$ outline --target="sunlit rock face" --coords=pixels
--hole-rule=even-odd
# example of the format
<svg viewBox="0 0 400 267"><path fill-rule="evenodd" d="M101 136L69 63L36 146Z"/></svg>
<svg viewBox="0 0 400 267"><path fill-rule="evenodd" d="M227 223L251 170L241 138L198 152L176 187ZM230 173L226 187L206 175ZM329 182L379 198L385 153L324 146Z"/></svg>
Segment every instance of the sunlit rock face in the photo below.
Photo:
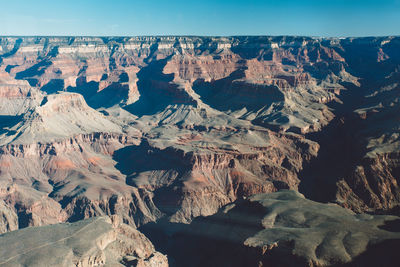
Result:
<svg viewBox="0 0 400 267"><path fill-rule="evenodd" d="M115 215L112 219L105 217L100 217L84 220L70 224L69 223L49 225L40 227L32 227L0 235L0 264L3 266L59 266L83 266L87 267L96 266L121 266L168 267L168 261L166 256L156 251L150 241L142 234L135 229L121 222Z"/></svg>
<svg viewBox="0 0 400 267"><path fill-rule="evenodd" d="M397 213L400 199L398 133L400 39L396 37L328 39L301 37L139 37L131 38L59 37L0 37L0 46L0 219L0 231L5 232L26 227L76 221L94 216L117 215L130 226L140 226L163 218L171 222L190 223L194 217L212 215L221 207L236 200L256 194L274 192L281 189L299 190L309 198L321 201L332 201L358 212Z"/></svg>

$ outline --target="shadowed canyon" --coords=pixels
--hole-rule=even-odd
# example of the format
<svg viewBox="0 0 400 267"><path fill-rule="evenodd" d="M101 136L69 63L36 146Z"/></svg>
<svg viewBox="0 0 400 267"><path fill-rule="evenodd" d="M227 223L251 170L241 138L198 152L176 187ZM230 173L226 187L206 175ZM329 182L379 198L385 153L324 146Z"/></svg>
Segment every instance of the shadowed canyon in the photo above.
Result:
<svg viewBox="0 0 400 267"><path fill-rule="evenodd" d="M399 266L394 247L400 245L400 102L400 37L333 38L245 36L235 37L0 37L0 265L9 266L372 266ZM37 244L23 240L38 240Z"/></svg>

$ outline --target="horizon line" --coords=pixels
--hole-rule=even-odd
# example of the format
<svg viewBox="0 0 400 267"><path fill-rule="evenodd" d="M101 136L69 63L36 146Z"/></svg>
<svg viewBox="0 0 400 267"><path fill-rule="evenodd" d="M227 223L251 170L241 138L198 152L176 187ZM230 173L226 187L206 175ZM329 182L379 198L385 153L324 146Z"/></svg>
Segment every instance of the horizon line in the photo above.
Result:
<svg viewBox="0 0 400 267"><path fill-rule="evenodd" d="M30 37L28 38L37 37L43 38L50 37L60 37L71 38L75 37L98 38L104 37L113 38L127 38L150 37L203 37L224 38L247 37L299 37L319 39L338 39L359 38L380 38L387 37L385 38L394 37L400 37L400 35L376 35L354 36L320 36L314 35L316 36L310 35L289 35L291 34L285 35L286 34L280 35L263 35L265 34L255 35L251 34L247 35L188 35L182 34L184 35L0 35L0 38L9 37L14 37L23 38Z"/></svg>

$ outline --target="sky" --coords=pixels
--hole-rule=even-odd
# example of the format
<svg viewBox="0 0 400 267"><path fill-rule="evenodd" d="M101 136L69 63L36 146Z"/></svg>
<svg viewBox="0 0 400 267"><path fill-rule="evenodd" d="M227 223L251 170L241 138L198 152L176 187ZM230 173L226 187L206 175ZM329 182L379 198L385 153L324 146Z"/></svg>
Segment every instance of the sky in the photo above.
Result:
<svg viewBox="0 0 400 267"><path fill-rule="evenodd" d="M0 18L0 35L9 35L82 36L132 36L155 35L196 35L219 36L246 35L297 35L331 37L366 36L400 35L400 0L257 0L200 0L196 1L170 0L159 1L145 0L14 0L0 0L0 5L2 10Z"/></svg>

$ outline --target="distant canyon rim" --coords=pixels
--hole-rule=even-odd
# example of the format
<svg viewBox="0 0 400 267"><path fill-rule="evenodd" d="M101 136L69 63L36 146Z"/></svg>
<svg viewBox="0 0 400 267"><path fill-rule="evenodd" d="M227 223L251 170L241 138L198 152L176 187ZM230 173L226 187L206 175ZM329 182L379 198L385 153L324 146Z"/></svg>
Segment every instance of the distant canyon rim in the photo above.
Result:
<svg viewBox="0 0 400 267"><path fill-rule="evenodd" d="M220 253L198 255L199 261L208 266L271 266L327 266L368 263L363 253L372 247L374 255L381 253L380 245L399 241L400 204L400 37L332 38L248 36L224 37L155 36L151 37L0 37L0 234L0 245L21 236L34 236L36 231L61 231L50 238L55 242L72 239L64 237L84 225L95 225L92 236L104 236L103 241L82 244L74 240L62 247L71 251L67 258L79 267L112 264L130 266L184 266L189 264L186 257L198 249L202 251L212 239L209 235L197 240L205 225L217 234L221 225L214 220L226 221L226 234L243 233L241 238L221 242ZM297 245L305 242L295 230L282 233L281 227L300 227L318 229L322 233L302 248ZM335 255L326 251L335 250L338 240L328 240L340 223L351 228L340 241L341 252ZM22 252L8 262L25 265L37 259ZM200 247L188 245L186 255L177 255L189 238L198 241ZM323 227L332 218L320 210L331 209L339 221ZM229 251L248 256L233 261L226 259ZM312 210L292 211L293 204L310 205ZM250 214L253 222L243 222L236 218ZM282 256L290 255L292 262L279 262ZM271 231L276 231L279 240L272 240ZM57 264L70 266L57 258ZM37 261L37 266L51 263Z"/></svg>

